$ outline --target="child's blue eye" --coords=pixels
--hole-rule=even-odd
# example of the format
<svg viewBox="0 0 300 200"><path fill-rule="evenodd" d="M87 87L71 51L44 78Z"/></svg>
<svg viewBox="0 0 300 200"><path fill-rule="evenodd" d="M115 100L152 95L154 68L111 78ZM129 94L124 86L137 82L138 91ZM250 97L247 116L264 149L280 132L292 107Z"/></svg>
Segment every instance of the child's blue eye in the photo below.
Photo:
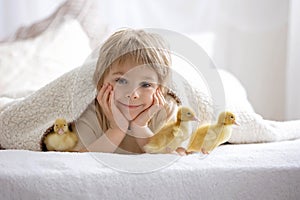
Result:
<svg viewBox="0 0 300 200"><path fill-rule="evenodd" d="M119 84L123 84L121 85L126 84L127 84L127 80L123 78L117 78L115 81Z"/></svg>
<svg viewBox="0 0 300 200"><path fill-rule="evenodd" d="M140 86L146 88L151 87L151 84L147 82L143 82L139 85L142 85Z"/></svg>

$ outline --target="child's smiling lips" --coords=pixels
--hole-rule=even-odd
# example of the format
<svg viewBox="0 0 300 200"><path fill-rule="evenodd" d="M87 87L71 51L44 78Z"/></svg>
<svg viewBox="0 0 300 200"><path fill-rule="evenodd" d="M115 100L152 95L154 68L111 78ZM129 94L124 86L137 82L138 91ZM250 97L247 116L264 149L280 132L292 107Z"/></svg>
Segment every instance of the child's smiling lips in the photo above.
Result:
<svg viewBox="0 0 300 200"><path fill-rule="evenodd" d="M125 104L121 102L119 102L121 105L127 108L132 109L137 108L143 105L131 105Z"/></svg>

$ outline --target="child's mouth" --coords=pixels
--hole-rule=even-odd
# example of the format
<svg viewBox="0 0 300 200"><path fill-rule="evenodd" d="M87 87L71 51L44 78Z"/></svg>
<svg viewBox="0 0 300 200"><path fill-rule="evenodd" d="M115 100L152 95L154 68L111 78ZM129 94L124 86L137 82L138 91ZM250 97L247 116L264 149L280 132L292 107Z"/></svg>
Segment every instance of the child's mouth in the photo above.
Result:
<svg viewBox="0 0 300 200"><path fill-rule="evenodd" d="M135 109L140 107L143 105L134 105L130 104L130 105L119 102L121 105L129 109Z"/></svg>

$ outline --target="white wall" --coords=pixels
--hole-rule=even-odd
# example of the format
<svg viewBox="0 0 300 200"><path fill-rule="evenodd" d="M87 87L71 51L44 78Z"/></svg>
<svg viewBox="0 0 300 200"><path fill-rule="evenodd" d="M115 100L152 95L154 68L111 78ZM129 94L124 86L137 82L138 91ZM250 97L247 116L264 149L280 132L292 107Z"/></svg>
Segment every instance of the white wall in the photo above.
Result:
<svg viewBox="0 0 300 200"><path fill-rule="evenodd" d="M257 113L268 119L281 120L285 119L285 96L286 74L286 50L288 26L289 1L283 0L258 0L240 1L232 0L220 1L219 8L219 16L216 28L216 41L214 51L214 59L218 66L227 69L237 76L246 88L249 99Z"/></svg>
<svg viewBox="0 0 300 200"><path fill-rule="evenodd" d="M299 85L300 67L300 11L300 0L291 0L290 8L291 10L289 20L290 18L289 31L288 40L288 44L287 71L286 78L287 76L286 97L287 95L286 104L286 119L300 119L300 89Z"/></svg>
<svg viewBox="0 0 300 200"><path fill-rule="evenodd" d="M300 108L299 91L296 86L300 63L298 56L299 52L299 29L300 9L298 0L225 0L216 0L212 1L202 0L191 0L187 1L177 0L165 0L161 1L145 0L130 0L126 1L118 0L97 0L98 5L101 16L97 20L110 25L111 30L121 27L149 27L164 28L186 33L214 31L214 49L210 50L218 67L227 69L237 76L246 88L250 100L255 110L265 118L279 120L287 118L300 118ZM52 13L62 0L0 0L0 38L6 34L11 33L21 24L28 24L37 19Z"/></svg>

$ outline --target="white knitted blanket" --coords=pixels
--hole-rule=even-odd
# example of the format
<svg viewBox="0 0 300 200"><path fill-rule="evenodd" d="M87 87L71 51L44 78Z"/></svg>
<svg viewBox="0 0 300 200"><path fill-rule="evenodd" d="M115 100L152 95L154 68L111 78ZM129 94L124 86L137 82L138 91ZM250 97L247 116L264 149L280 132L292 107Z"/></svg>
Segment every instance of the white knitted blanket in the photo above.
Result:
<svg viewBox="0 0 300 200"><path fill-rule="evenodd" d="M94 98L96 93L92 80L95 64L93 63L88 64L88 63L65 74L21 101L17 101L9 104L6 108L1 111L0 116L0 143L2 148L11 149L17 149L40 150L40 143L42 136L49 127L52 126L56 118L63 117L69 122L71 122L78 118L88 105Z"/></svg>
<svg viewBox="0 0 300 200"><path fill-rule="evenodd" d="M53 125L56 118L63 117L69 122L76 120L83 112L91 101L95 98L96 92L92 79L95 67L95 62L90 62L69 72L27 97L23 99L8 101L0 98L0 104L4 102L5 105L0 106L0 144L4 149L15 149L40 150L40 142L43 135L48 128ZM218 70L223 82L226 99L226 109L230 110L236 114L240 126L234 128L230 142L237 143L267 142L300 138L300 121L278 122L265 120L259 115L255 113L247 99L246 93L240 83L231 75L226 71ZM208 93L202 92L205 90L200 86L184 80L176 80L171 87L183 101L183 104L193 108L203 123L209 122L216 118L212 101ZM199 125L194 123L192 129ZM231 90L233 84L236 90Z"/></svg>

